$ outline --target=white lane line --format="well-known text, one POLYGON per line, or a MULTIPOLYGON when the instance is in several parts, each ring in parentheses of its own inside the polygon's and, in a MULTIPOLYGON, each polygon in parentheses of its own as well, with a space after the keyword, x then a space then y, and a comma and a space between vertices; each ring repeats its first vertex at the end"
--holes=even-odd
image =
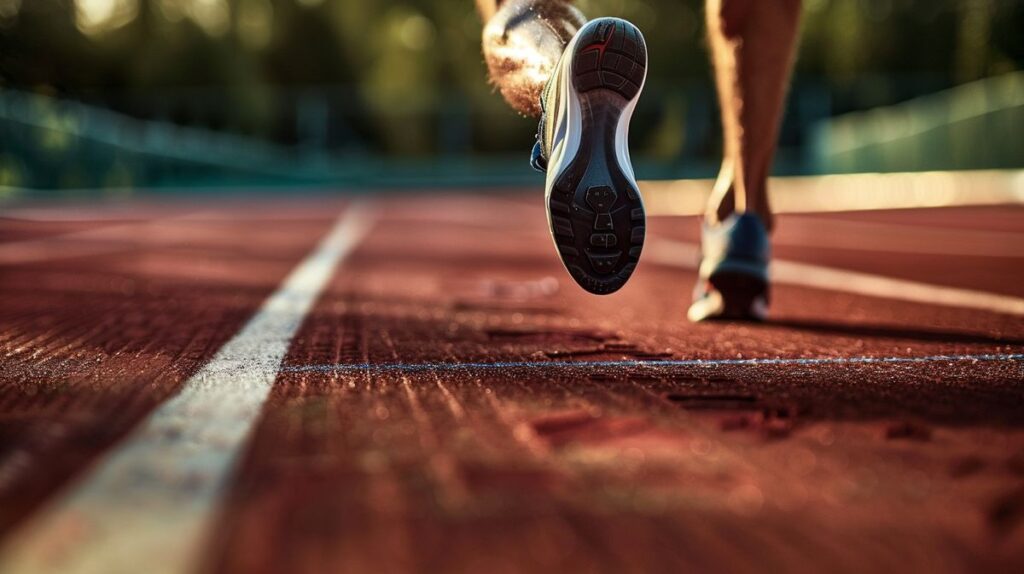
POLYGON ((4 210, 0 219, 36 223, 75 222, 106 223, 115 224, 137 222, 141 220, 152 220, 155 213, 179 212, 184 213, 180 207, 174 204, 125 205, 121 203, 111 203, 98 199, 87 204, 62 201, 51 206, 19 207, 11 207, 4 210))
POLYGON ((190 238, 174 227, 195 217, 197 213, 186 213, 174 216, 127 223, 118 223, 81 231, 76 231, 38 239, 23 240, 0 244, 0 265, 12 265, 99 255, 128 251, 156 245, 170 246, 187 242, 190 238))
POLYGON ((1024 233, 939 227, 908 224, 897 224, 803 216, 787 220, 785 226, 772 238, 775 245, 815 246, 819 248, 896 253, 953 256, 1024 258, 1024 233))
MULTIPOLYGON (((774 177, 770 179, 770 202, 775 213, 811 213, 960 206, 1009 205, 1024 205, 1024 170, 1010 169, 1006 170, 985 170, 840 174, 820 176, 774 177)), ((647 216, 686 215, 700 215, 705 211, 707 197, 714 180, 663 180, 641 182, 647 216)))
POLYGON ((7 574, 49 573, 74 574, 167 574, 189 572, 196 566, 202 544, 229 475, 270 390, 295 333, 340 262, 351 253, 372 225, 372 215, 364 208, 354 206, 346 211, 316 249, 300 263, 246 324, 201 370, 185 382, 180 393, 159 407, 119 445, 114 447, 78 482, 59 495, 4 542, 0 552, 0 572, 7 574))
MULTIPOLYGON (((285 207, 269 213, 247 213, 243 215, 232 215, 226 211, 231 206, 220 206, 206 211, 185 212, 177 215, 140 221, 116 222, 90 229, 65 233, 47 237, 0 243, 0 265, 14 265, 54 260, 60 260, 142 250, 155 247, 175 247, 195 242, 197 233, 216 231, 218 222, 297 221, 317 221, 326 219, 318 211, 303 215, 285 207)), ((81 221, 103 222, 99 220, 81 219, 81 221)))
POLYGON ((302 365, 284 368, 285 372, 358 373, 372 372, 469 371, 521 369, 519 370, 582 369, 648 368, 659 369, 686 367, 712 368, 716 367, 850 365, 943 363, 1024 362, 1024 354, 1004 353, 1000 354, 972 354, 936 355, 913 357, 874 357, 868 356, 801 358, 702 359, 661 360, 549 361, 510 361, 457 363, 453 362, 322 364, 302 365))
MULTIPOLYGON (((886 299, 952 307, 973 309, 1013 315, 1024 315, 1024 298, 966 289, 936 285, 823 266, 783 260, 773 260, 771 268, 771 278, 773 282, 856 294, 886 299)), ((662 239, 658 239, 650 242, 645 251, 645 259, 664 265, 691 269, 697 269, 700 255, 699 246, 693 243, 662 239)))

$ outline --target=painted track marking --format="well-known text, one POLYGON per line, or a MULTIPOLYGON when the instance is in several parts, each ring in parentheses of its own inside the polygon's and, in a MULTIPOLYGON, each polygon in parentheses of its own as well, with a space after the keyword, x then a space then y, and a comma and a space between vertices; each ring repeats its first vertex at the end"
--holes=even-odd
MULTIPOLYGON (((817 265, 774 259, 771 264, 771 280, 775 283, 794 285, 895 300, 951 307, 965 308, 1012 315, 1024 315, 1024 298, 966 289, 931 284, 817 265)), ((691 269, 697 269, 701 249, 694 243, 663 239, 651 240, 645 255, 646 260, 669 266, 691 269)))
POLYGON ((136 250, 154 245, 171 246, 185 241, 172 226, 192 219, 196 214, 186 213, 173 216, 126 223, 115 223, 87 230, 70 232, 42 238, 22 240, 0 244, 0 265, 13 265, 100 255, 136 250))
MULTIPOLYGON (((770 178, 770 202, 776 214, 797 213, 810 213, 938 207, 1024 204, 1024 169, 982 170, 839 174, 819 176, 777 177, 770 178)), ((677 180, 641 181, 648 216, 685 215, 701 215, 706 207, 707 194, 714 180, 677 180)))
POLYGON ((759 366, 802 366, 847 364, 851 365, 868 364, 904 364, 970 362, 1024 362, 1024 354, 958 354, 954 355, 936 355, 917 357, 872 357, 868 356, 848 357, 720 359, 646 360, 570 361, 511 361, 455 363, 445 362, 405 363, 400 362, 380 363, 305 365, 283 368, 284 372, 378 372, 393 371, 404 372, 427 371, 463 371, 501 369, 539 369, 554 368, 577 369, 600 368, 655 368, 688 367, 759 366))
POLYGON ((968 229, 959 229, 930 225, 897 224, 832 218, 801 217, 787 220, 786 231, 773 234, 772 241, 773 245, 783 245, 890 253, 950 256, 1024 258, 1024 233, 1017 232, 968 229))
POLYGON ((80 480, 58 496, 9 537, 0 551, 0 572, 11 574, 55 572, 66 573, 136 574, 140 569, 153 574, 188 572, 196 566, 208 527, 234 464, 269 393, 295 334, 332 274, 372 226, 372 213, 357 205, 346 210, 315 250, 300 263, 246 324, 205 366, 183 384, 181 391, 149 415, 128 437, 105 454, 80 480))

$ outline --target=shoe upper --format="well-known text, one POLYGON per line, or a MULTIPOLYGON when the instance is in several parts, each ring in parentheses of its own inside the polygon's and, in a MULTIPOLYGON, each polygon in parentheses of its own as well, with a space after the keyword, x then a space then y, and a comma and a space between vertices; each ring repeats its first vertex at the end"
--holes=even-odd
POLYGON ((752 213, 734 214, 715 225, 704 224, 702 231, 702 260, 700 268, 700 276, 706 278, 727 266, 729 270, 756 276, 768 281, 768 265, 771 254, 770 243, 766 227, 758 216, 752 213))
POLYGON ((541 93, 540 98, 541 116, 539 122, 535 144, 532 150, 530 163, 533 168, 541 172, 546 172, 549 157, 554 144, 554 134, 556 119, 555 115, 558 109, 558 87, 564 66, 562 60, 567 56, 564 52, 541 93))

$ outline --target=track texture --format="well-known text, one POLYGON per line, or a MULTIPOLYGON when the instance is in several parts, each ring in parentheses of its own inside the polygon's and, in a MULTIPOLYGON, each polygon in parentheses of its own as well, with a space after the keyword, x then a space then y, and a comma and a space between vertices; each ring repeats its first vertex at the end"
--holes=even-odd
MULTIPOLYGON (((301 327, 234 476, 203 556, 205 572, 469 571, 1014 571, 1024 562, 1024 374, 1021 362, 996 361, 842 365, 574 366, 565 362, 856 356, 901 357, 1024 352, 1024 322, 1021 317, 781 285, 773 291, 773 318, 767 325, 691 325, 682 321, 695 275, 687 268, 642 263, 629 286, 613 297, 591 297, 572 284, 551 252, 542 207, 533 196, 488 198, 479 195, 380 198, 380 221, 342 268, 301 327), (530 364, 499 369, 409 367, 414 365, 500 361, 530 364)), ((181 207, 146 206, 108 222, 100 209, 84 221, 0 219, 0 255, 22 259, 0 266, 0 535, 10 531, 170 394, 233 334, 296 262, 307 254, 343 204, 302 200, 284 204, 266 201, 181 207), (94 249, 68 253, 66 243, 94 249)), ((827 220, 852 239, 883 222, 894 238, 909 226, 924 234, 952 220, 980 252, 948 258, 985 272, 954 274, 959 265, 899 267, 906 279, 1012 294, 1024 280, 1022 257, 987 257, 1011 234, 1024 234, 1020 207, 780 218, 778 254, 796 260, 877 273, 891 269, 893 256, 853 242, 845 249, 789 245, 827 220)), ((692 238, 697 222, 677 217, 650 221, 650 237, 692 238)))

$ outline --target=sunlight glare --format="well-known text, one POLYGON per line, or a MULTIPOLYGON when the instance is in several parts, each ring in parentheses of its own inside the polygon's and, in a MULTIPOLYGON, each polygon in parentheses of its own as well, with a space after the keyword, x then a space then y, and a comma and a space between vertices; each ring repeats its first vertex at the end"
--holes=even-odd
POLYGON ((191 0, 188 12, 191 18, 205 31, 212 36, 223 36, 230 28, 230 8, 225 0, 191 0))
POLYGON ((138 14, 138 0, 75 0, 75 6, 76 26, 84 33, 90 35, 100 34, 123 26, 131 22, 138 14))

